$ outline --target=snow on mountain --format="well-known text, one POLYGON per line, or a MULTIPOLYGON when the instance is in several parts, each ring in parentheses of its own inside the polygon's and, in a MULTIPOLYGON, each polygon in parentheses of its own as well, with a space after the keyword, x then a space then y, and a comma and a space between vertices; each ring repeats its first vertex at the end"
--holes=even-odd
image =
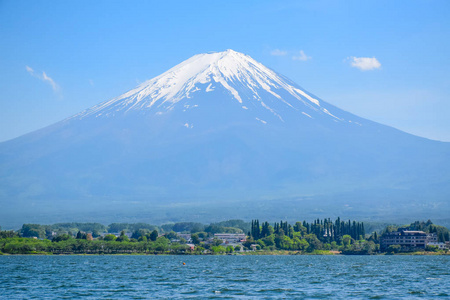
MULTIPOLYGON (((285 78, 255 60, 249 56, 232 50, 227 51, 201 54, 196 55, 179 64, 162 74, 141 84, 136 88, 116 98, 102 103, 76 115, 74 118, 84 118, 90 116, 109 116, 134 110, 147 111, 160 114, 173 110, 182 99, 193 99, 198 92, 218 93, 218 90, 225 89, 233 100, 244 110, 254 110, 263 109, 268 111, 280 120, 284 121, 280 111, 284 109, 290 109, 309 117, 314 113, 324 114, 339 121, 343 119, 331 114, 326 107, 322 107, 320 101, 285 78), (308 113, 302 111, 308 109, 308 113)), ((199 106, 193 101, 188 101, 184 109, 194 108, 199 106)), ((209 97, 213 101, 213 94, 209 97)), ((261 115, 254 118, 259 119, 261 115)))
POLYGON ((106 222, 195 220, 234 218, 266 218, 270 219, 327 216, 339 215, 361 217, 361 213, 384 218, 388 215, 406 214, 427 217, 449 215, 450 183, 450 144, 423 139, 359 117, 335 107, 307 92, 294 83, 246 55, 230 50, 196 55, 155 78, 118 97, 100 104, 46 128, 0 144, 0 220, 45 223, 64 221, 98 220, 99 214, 103 212, 106 222))

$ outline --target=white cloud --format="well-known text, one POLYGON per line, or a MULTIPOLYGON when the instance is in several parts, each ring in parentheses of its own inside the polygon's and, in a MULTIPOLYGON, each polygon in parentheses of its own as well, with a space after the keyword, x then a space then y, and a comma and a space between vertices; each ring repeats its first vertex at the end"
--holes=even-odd
POLYGON ((378 69, 381 67, 381 63, 374 57, 370 58, 371 57, 351 57, 349 58, 351 66, 359 69, 363 71, 378 69))
POLYGON ((56 92, 59 90, 59 87, 54 80, 47 75, 43 70, 42 75, 36 74, 34 70, 31 67, 27 66, 26 65, 26 69, 29 74, 45 82, 49 83, 52 87, 53 91, 56 92))
POLYGON ((299 55, 295 55, 291 58, 294 60, 306 61, 312 58, 312 57, 306 55, 303 50, 300 50, 299 55))
POLYGON ((44 71, 42 77, 43 80, 48 82, 52 87, 54 91, 57 91, 58 90, 58 86, 57 85, 52 78, 48 77, 44 71))
POLYGON ((31 67, 27 66, 26 67, 27 72, 31 74, 32 75, 34 75, 34 71, 31 67))
POLYGON ((285 51, 278 49, 276 49, 270 52, 272 53, 269 53, 273 56, 283 56, 287 55, 287 51, 285 51))

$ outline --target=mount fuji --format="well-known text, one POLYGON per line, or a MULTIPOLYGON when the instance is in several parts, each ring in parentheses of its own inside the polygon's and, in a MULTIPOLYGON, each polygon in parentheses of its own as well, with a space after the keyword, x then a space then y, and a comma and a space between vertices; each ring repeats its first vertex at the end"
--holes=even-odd
POLYGON ((421 218, 447 218, 450 212, 450 144, 421 138, 359 117, 325 102, 288 79, 244 54, 228 50, 221 52, 195 55, 159 76, 145 82, 125 94, 97 105, 53 125, 0 144, 0 221, 7 224, 21 224, 25 222, 93 221, 118 222, 146 221, 152 223, 187 220, 203 222, 234 218, 256 218, 296 220, 321 216, 348 216, 379 220, 421 218))

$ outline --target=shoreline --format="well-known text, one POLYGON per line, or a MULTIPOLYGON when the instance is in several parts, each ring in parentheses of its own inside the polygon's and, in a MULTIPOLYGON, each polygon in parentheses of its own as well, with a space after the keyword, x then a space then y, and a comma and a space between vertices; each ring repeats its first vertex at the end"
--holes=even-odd
POLYGON ((364 254, 344 254, 338 251, 324 251, 308 253, 304 253, 297 251, 286 251, 283 250, 279 251, 257 251, 228 254, 230 253, 209 254, 187 253, 183 254, 165 253, 96 253, 59 253, 45 252, 27 253, 13 254, 0 252, 0 256, 445 256, 450 255, 450 252, 446 253, 442 252, 429 252, 425 251, 405 253, 396 253, 392 254, 388 253, 364 254))

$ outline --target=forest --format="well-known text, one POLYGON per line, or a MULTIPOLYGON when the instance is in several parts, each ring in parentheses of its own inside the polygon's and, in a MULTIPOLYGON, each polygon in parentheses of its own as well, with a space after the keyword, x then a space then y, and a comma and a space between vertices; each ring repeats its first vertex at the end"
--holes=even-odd
MULTIPOLYGON (((400 229, 419 230, 436 234, 440 243, 450 241, 449 230, 445 227, 433 224, 430 220, 426 222, 418 221, 402 226, 390 225, 378 231, 367 233, 363 222, 327 219, 317 219, 311 222, 304 221, 291 224, 285 221, 270 223, 266 221, 260 223, 258 219, 247 222, 240 220, 232 220, 214 223, 208 225, 192 222, 181 222, 157 226, 144 223, 113 223, 107 226, 97 223, 61 223, 50 225, 24 224, 19 231, 0 231, 0 254, 209 254, 256 253, 269 254, 281 251, 298 254, 380 254, 380 237, 385 233, 400 229), (214 236, 215 233, 245 233, 245 240, 235 243, 229 243, 214 236)), ((431 251, 438 251, 430 248, 431 251)))

